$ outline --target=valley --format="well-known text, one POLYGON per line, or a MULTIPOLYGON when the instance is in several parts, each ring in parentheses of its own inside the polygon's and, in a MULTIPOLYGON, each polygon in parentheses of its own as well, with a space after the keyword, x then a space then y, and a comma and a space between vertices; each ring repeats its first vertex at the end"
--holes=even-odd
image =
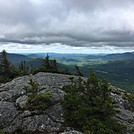
MULTIPOLYGON (((80 70, 85 77, 88 77, 90 69, 92 68, 100 79, 105 79, 110 83, 113 85, 126 90, 128 92, 134 92, 134 54, 133 52, 131 53, 111 54, 96 54, 92 55, 88 54, 64 54, 52 53, 48 53, 50 60, 56 59, 59 68, 60 67, 62 69, 67 69, 71 75, 76 73, 76 69, 75 66, 78 66, 80 70)), ((18 67, 21 61, 26 61, 26 64, 35 68, 39 68, 42 64, 43 63, 43 59, 47 56, 47 53, 36 53, 34 54, 7 54, 8 59, 17 67, 18 67)))

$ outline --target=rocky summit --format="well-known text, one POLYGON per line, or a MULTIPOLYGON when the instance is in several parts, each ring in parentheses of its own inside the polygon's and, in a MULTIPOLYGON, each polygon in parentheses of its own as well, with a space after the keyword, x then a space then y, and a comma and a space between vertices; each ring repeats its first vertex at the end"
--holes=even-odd
MULTIPOLYGON (((5 84, 1 84, 0 87, 0 130, 4 132, 11 133, 19 133, 17 134, 23 133, 56 134, 60 133, 67 134, 65 133, 74 134, 81 134, 81 132, 78 132, 74 130, 71 131, 64 127, 63 110, 60 104, 60 100, 64 97, 65 92, 62 89, 63 86, 69 84, 71 80, 67 79, 71 76, 69 75, 58 74, 48 73, 43 73, 41 72, 37 74, 20 77, 19 77, 5 84), (31 78, 32 79, 38 83, 40 84, 38 92, 40 93, 44 93, 49 91, 52 93, 53 105, 50 106, 41 112, 37 110, 32 110, 24 109, 25 106, 28 100, 27 93, 24 89, 24 86, 28 86, 28 82, 31 78), (68 130, 68 132, 64 131, 68 130)), ((113 118, 115 118, 120 122, 125 125, 127 126, 127 132, 124 132, 124 134, 131 134, 132 132, 131 130, 134 125, 134 106, 128 102, 129 101, 123 99, 124 91, 115 87, 111 86, 110 88, 111 90, 111 94, 113 98, 118 104, 120 112, 113 118)))

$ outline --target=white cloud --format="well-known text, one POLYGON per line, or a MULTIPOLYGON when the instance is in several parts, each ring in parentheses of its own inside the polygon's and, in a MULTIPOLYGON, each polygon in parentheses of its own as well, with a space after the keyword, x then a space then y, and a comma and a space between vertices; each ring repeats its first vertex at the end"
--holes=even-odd
MULTIPOLYGON (((93 47, 97 48, 104 49, 104 46, 109 46, 109 48, 116 47, 120 48, 121 50, 126 49, 126 47, 133 49, 134 45, 134 0, 93 0, 95 1, 89 0, 50 0, 13 0, 15 1, 7 0, 0 0, 0 39, 1 43, 8 42, 12 48, 14 46, 10 44, 18 43, 16 45, 27 46, 28 43, 31 48, 33 43, 33 47, 40 46, 44 47, 43 44, 49 44, 50 49, 52 44, 61 43, 63 48, 65 43, 65 45, 79 47, 84 47, 82 48, 88 47, 92 49, 93 47)), ((73 49, 78 50, 79 49, 73 49)))
POLYGON ((128 52, 128 51, 132 52, 134 49, 134 47, 125 47, 125 50, 124 48, 116 47, 107 46, 97 47, 78 47, 70 46, 63 44, 65 45, 58 43, 56 43, 48 45, 45 44, 41 45, 37 44, 39 45, 20 44, 12 43, 6 43, 8 44, 4 43, 6 44, 1 45, 0 51, 2 51, 4 48, 7 52, 14 53, 43 53, 47 52, 64 53, 84 53, 82 54, 86 53, 89 54, 106 53, 115 53, 128 52))

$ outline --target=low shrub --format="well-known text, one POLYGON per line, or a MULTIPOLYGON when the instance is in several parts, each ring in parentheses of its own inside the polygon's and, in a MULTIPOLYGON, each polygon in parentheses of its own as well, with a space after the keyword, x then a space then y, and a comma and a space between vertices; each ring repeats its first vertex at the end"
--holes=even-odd
POLYGON ((26 105, 25 109, 32 110, 37 110, 42 111, 49 107, 52 103, 52 94, 50 92, 40 93, 38 92, 39 88, 39 84, 31 79, 30 80, 28 84, 31 86, 25 86, 23 89, 27 92, 28 100, 27 104, 26 105))

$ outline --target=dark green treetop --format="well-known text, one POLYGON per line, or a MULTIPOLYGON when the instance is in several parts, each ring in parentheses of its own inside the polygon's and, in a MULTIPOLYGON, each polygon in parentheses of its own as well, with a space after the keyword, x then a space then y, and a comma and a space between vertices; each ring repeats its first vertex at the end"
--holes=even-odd
POLYGON ((84 132, 85 133, 102 134, 113 134, 118 133, 116 134, 121 134, 122 131, 124 127, 118 123, 112 118, 117 112, 117 107, 111 96, 109 88, 109 83, 108 85, 107 81, 99 80, 93 71, 91 69, 89 78, 85 82, 80 76, 78 80, 73 81, 75 80, 72 81, 73 83, 69 85, 63 87, 63 89, 66 93, 66 94, 63 99, 61 104, 62 104, 64 110, 64 114, 65 122, 68 125, 72 127, 80 130, 84 132))

